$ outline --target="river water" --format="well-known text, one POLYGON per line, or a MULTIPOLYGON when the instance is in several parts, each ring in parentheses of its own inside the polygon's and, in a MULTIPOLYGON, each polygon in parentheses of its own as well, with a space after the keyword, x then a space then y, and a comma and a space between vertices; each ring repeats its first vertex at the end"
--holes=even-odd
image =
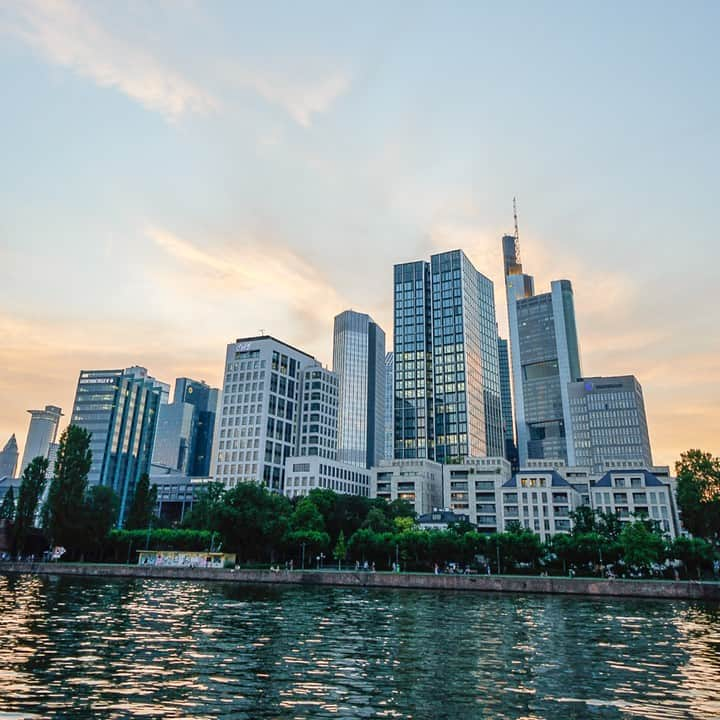
POLYGON ((154 580, 103 580, 0 575, 0 720, 23 718, 250 718, 501 718, 505 719, 720 718, 720 607, 701 603, 620 599, 587 599, 402 590, 250 586, 154 580))

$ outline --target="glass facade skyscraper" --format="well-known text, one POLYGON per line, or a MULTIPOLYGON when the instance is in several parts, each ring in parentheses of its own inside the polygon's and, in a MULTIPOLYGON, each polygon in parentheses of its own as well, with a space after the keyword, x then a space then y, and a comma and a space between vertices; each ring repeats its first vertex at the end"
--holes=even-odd
POLYGON ((515 442, 513 410, 510 374, 510 364, 508 340, 498 337, 498 347, 503 425, 505 456, 510 462, 513 468, 517 469, 518 465, 517 448, 515 442))
POLYGON ((451 462, 469 456, 502 456, 504 452, 497 333, 493 283, 477 271, 461 249, 431 256, 431 263, 417 262, 396 265, 394 270, 395 348, 395 457, 400 458, 426 458, 442 462, 451 462))
POLYGON ((523 272, 517 253, 517 244, 510 244, 506 235, 503 239, 513 385, 518 454, 520 467, 525 467, 529 459, 560 459, 571 465, 575 464, 575 458, 567 383, 581 378, 581 371, 572 286, 569 280, 552 281, 550 293, 535 295, 533 278, 523 272))
POLYGON ((384 459, 394 459, 394 425, 395 421, 394 416, 394 352, 387 352, 385 358, 385 408, 384 431, 384 450, 383 455, 384 459))
POLYGON ((334 317, 333 370, 337 375, 339 384, 338 449, 338 461, 356 466, 371 467, 376 466, 384 451, 385 401, 385 333, 368 315, 349 310, 334 317))
POLYGON ((9 439, 0 453, 0 478, 6 477, 11 478, 15 477, 19 457, 18 446, 14 433, 9 439))
POLYGON ((176 378, 174 393, 174 403, 186 403, 194 407, 193 420, 193 438, 188 461, 188 474, 197 477, 205 477, 209 475, 210 469, 219 392, 217 388, 212 388, 203 381, 198 381, 186 377, 176 378))
POLYGON ((89 485, 105 485, 111 487, 121 499, 118 524, 122 526, 140 475, 149 471, 156 430, 159 405, 167 386, 149 376, 144 368, 135 367, 124 370, 81 371, 76 392, 71 422, 91 432, 92 465, 88 477, 89 485))
POLYGON ((43 410, 29 410, 31 417, 21 463, 19 468, 20 475, 34 458, 39 456, 47 458, 52 444, 56 441, 58 428, 60 419, 63 415, 61 408, 47 404, 43 410))

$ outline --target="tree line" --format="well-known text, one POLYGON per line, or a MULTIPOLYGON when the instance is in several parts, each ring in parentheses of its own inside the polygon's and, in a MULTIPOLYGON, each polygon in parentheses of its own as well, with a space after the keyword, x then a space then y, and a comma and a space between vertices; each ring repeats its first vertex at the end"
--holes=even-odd
POLYGON ((442 532, 419 529, 412 506, 405 502, 338 494, 328 489, 314 489, 305 497, 290 499, 249 482, 226 489, 221 483, 210 483, 197 492, 193 505, 180 524, 170 529, 153 516, 157 492, 145 474, 137 482, 122 530, 115 529, 120 501, 109 486, 88 487, 87 477, 91 466, 90 433, 72 424, 64 431, 44 505, 39 507, 46 485, 47 459, 36 457, 24 471, 16 504, 11 489, 0 507, 0 518, 10 520, 15 554, 24 555, 38 517, 47 542, 65 547, 69 558, 135 562, 137 549, 221 550, 236 554, 240 564, 292 562, 297 567, 354 561, 373 563, 379 570, 399 566, 406 570, 427 571, 449 563, 486 572, 598 572, 609 564, 624 571, 645 574, 668 560, 681 560, 688 575, 696 576, 713 566, 720 540, 720 459, 695 449, 683 454, 677 465, 677 496, 683 522, 694 537, 679 537, 669 543, 656 522, 642 516, 624 523, 616 515, 596 512, 584 506, 572 513, 572 533, 556 535, 544 544, 538 535, 514 522, 503 532, 484 535, 468 524, 459 523, 442 532))

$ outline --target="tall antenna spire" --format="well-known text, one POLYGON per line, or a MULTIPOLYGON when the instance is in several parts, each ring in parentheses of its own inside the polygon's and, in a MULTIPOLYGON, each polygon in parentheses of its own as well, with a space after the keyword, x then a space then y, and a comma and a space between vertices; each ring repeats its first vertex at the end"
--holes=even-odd
POLYGON ((513 200, 513 214, 514 220, 515 242, 516 263, 521 263, 520 254, 519 235, 516 197, 514 195, 513 200))

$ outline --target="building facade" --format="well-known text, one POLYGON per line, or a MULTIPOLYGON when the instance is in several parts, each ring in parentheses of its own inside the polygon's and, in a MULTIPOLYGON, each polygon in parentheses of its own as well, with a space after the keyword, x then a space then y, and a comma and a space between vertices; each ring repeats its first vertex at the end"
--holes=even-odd
POLYGON ((84 370, 80 372, 72 414, 71 423, 80 426, 91 433, 92 464, 88 477, 89 485, 105 485, 111 487, 121 499, 118 524, 122 525, 134 493, 136 482, 143 473, 149 473, 161 398, 167 385, 152 378, 145 369, 138 366, 124 370, 84 370))
POLYGON ((336 316, 334 322, 333 369, 339 380, 338 454, 338 461, 367 468, 374 466, 384 453, 385 403, 385 333, 368 315, 349 310, 336 316))
POLYGON ((273 337, 264 335, 239 339, 227 345, 223 388, 215 427, 212 476, 227 487, 233 487, 239 482, 255 482, 263 484, 274 492, 282 492, 286 458, 296 455, 301 381, 307 368, 320 368, 320 364, 312 356, 273 337))
POLYGON ((424 458, 451 463, 466 456, 502 455, 504 451, 498 347, 493 283, 477 271, 461 249, 431 256, 430 263, 415 262, 396 265, 394 270, 395 368, 395 457, 400 458, 424 458))
POLYGON ((537 295, 526 295, 527 289, 534 287, 525 274, 507 276, 507 291, 517 444, 520 467, 524 467, 531 458, 561 459, 571 465, 575 463, 568 391, 568 384, 581 378, 581 371, 572 286, 568 280, 552 281, 551 292, 537 295))
POLYGON ((579 465, 590 467, 595 472, 602 470, 608 461, 639 461, 641 467, 652 467, 652 455, 642 387, 633 375, 585 378, 581 381, 570 383, 568 388, 575 455, 575 462, 579 465))
POLYGON ((504 457, 483 457, 481 458, 466 458, 460 463, 443 466, 443 506, 457 513, 468 515, 470 522, 477 526, 479 532, 492 533, 502 531, 502 514, 499 505, 499 490, 512 476, 511 463, 504 457))
POLYGON ((17 442, 14 433, 9 439, 0 453, 0 478, 14 478, 17 469, 19 454, 17 442))
POLYGON ((347 464, 314 455, 291 457, 286 460, 284 493, 289 498, 304 496, 314 489, 323 488, 331 490, 339 494, 348 494, 369 497, 371 486, 371 475, 372 471, 365 468, 347 464))
POLYGON ((63 414, 61 408, 53 405, 48 405, 42 410, 27 410, 31 417, 21 464, 18 470, 20 475, 34 458, 40 456, 47 459, 51 444, 56 441, 59 422, 63 414))
POLYGON ((188 403, 180 402, 160 405, 152 459, 153 466, 160 466, 187 475, 191 475, 192 459, 192 453, 195 445, 196 429, 194 422, 195 410, 193 406, 188 403))
POLYGON ((389 502, 396 500, 403 500, 411 504, 418 515, 429 513, 434 509, 441 506, 443 497, 442 485, 443 481, 443 473, 441 464, 429 460, 428 459, 398 459, 381 461, 378 466, 372 469, 371 482, 371 497, 382 498, 389 502))
POLYGON ((194 409, 193 425, 194 429, 194 440, 190 454, 188 471, 191 476, 198 477, 209 476, 218 401, 219 390, 210 386, 204 382, 185 377, 176 378, 173 399, 173 403, 186 403, 192 405, 194 409))
POLYGON ((309 366, 302 371, 301 382, 299 428, 295 453, 299 456, 316 456, 322 458, 336 460, 338 452, 338 421, 339 399, 339 383, 337 374, 319 366, 309 366))
POLYGON ((394 352, 387 352, 385 358, 385 407, 384 430, 384 444, 383 459, 394 459, 394 428, 395 424, 394 401, 394 352))
POLYGON ((504 455, 511 464, 514 470, 518 470, 518 461, 517 446, 515 440, 515 430, 511 384, 510 359, 508 344, 507 340, 498 337, 498 350, 501 394, 504 446, 504 455))

